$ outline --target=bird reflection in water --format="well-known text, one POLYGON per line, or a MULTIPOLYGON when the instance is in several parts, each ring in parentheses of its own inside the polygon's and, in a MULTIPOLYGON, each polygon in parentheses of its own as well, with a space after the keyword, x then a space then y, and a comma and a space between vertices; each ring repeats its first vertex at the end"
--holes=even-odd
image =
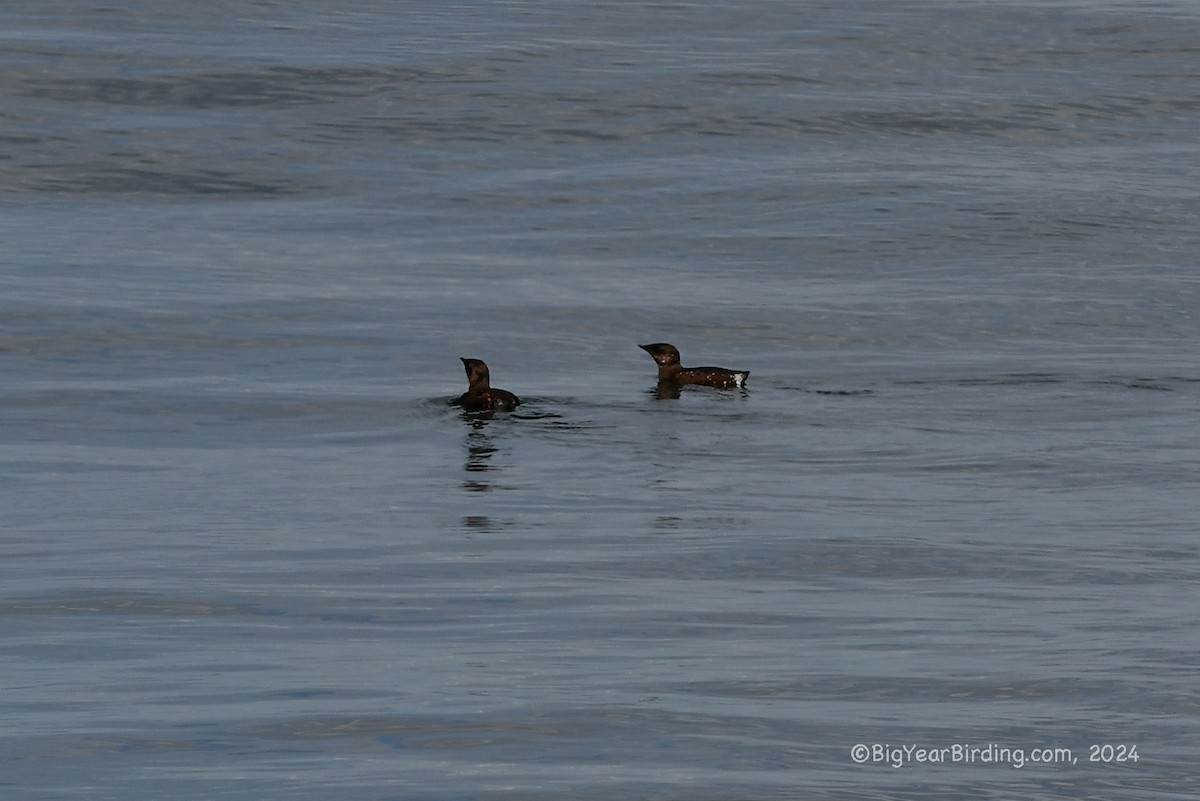
MULTIPOLYGON (((498 450, 485 430, 488 420, 476 415, 463 415, 471 428, 466 437, 467 454, 464 469, 468 474, 481 474, 497 469, 491 462, 492 457, 498 450)), ((492 491, 491 482, 479 478, 469 478, 461 484, 467 491, 482 492, 492 491)))

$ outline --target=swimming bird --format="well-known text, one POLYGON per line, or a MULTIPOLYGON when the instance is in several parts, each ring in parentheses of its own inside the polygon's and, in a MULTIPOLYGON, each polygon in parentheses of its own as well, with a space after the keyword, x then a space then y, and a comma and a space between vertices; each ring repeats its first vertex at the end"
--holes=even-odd
POLYGON ((488 367, 483 361, 476 359, 461 358, 469 383, 468 391, 458 398, 456 403, 469 411, 510 411, 520 404, 519 398, 511 392, 490 386, 490 375, 488 367))
POLYGON ((738 371, 715 367, 705 367, 685 368, 681 366, 680 352, 674 346, 666 343, 656 343, 638 346, 649 354, 658 365, 658 380, 660 384, 677 385, 693 384, 726 389, 744 387, 750 371, 738 371))

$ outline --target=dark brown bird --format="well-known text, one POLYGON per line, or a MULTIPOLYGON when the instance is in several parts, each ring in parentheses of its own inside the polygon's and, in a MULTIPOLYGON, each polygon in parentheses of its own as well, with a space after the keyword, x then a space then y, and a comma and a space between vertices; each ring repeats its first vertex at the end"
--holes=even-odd
POLYGON ((689 384, 694 384, 726 389, 744 387, 750 371, 738 371, 715 367, 704 367, 686 368, 682 367, 679 351, 672 345, 665 343, 648 344, 638 346, 648 352, 658 365, 658 381, 662 384, 679 386, 689 384))
POLYGON ((510 411, 520 404, 519 398, 512 393, 502 389, 491 387, 489 369, 483 361, 476 359, 461 358, 469 383, 468 391, 458 398, 457 404, 469 411, 510 411))

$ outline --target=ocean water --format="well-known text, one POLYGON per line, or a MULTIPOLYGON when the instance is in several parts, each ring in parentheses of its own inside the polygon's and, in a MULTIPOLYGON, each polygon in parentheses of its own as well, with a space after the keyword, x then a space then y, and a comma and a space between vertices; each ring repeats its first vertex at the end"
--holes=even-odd
POLYGON ((709 800, 1192 799, 1200 779, 1198 573, 1200 271, 1200 7, 1188 2, 505 2, 10 2, 0 8, 0 759, 0 795, 15 799, 709 800), (642 342, 674 342, 686 362, 751 370, 746 391, 692 389, 660 399, 642 342), (466 388, 459 357, 481 358, 524 402, 514 414, 468 416, 448 403, 466 388))

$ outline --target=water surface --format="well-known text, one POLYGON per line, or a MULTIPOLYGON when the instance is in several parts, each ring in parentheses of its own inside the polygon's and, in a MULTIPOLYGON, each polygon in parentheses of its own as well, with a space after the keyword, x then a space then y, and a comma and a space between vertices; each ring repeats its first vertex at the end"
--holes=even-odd
POLYGON ((673 3, 341 4, 84 4, 9 2, 0 14, 0 231, 0 521, 4 787, 23 799, 722 799, 1191 798, 1196 782, 1196 492, 1200 482, 1198 335, 1197 13, 1190 3, 673 3), (653 364, 637 343, 672 341, 686 362, 751 370, 747 391, 655 396, 653 364), (515 414, 464 416, 447 402, 464 390, 461 356, 486 359, 496 382, 525 400, 515 414), (892 764, 896 749, 956 746, 1005 758, 892 764), (1013 764, 1042 748, 1070 749, 1073 762, 1013 764))

